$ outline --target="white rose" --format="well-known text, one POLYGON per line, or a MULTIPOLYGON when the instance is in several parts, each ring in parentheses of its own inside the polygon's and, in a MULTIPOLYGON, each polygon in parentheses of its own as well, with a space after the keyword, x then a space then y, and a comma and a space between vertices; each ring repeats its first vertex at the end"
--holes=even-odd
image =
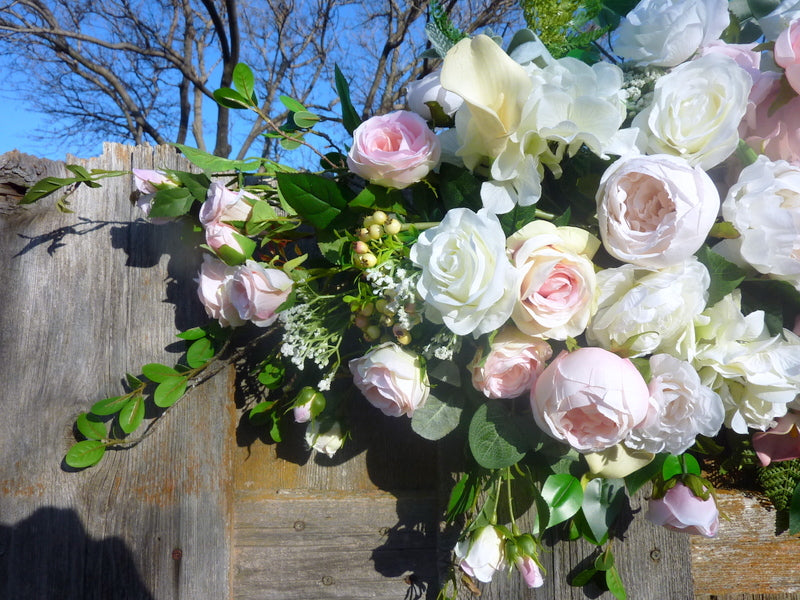
POLYGON ((332 423, 322 423, 317 420, 312 420, 308 424, 305 436, 305 441, 309 447, 317 452, 323 453, 332 458, 336 452, 343 446, 345 439, 339 422, 335 421, 332 423))
POLYGON ((700 374, 702 382, 720 395, 726 410, 725 424, 739 434, 747 433, 748 427, 763 431, 771 427, 776 419, 786 414, 788 404, 794 401, 800 388, 800 338, 785 329, 783 336, 770 337, 765 324, 763 311, 754 311, 745 316, 741 311, 741 295, 738 288, 700 315, 696 321, 695 330, 697 340, 691 361, 700 374))
POLYGON ((395 343, 389 342, 372 348, 361 358, 350 360, 349 366, 355 384, 370 403, 388 416, 412 415, 415 410, 424 404, 429 395, 430 387, 427 374, 423 368, 419 357, 403 349, 395 343))
POLYGON ((694 320, 705 308, 710 277, 706 267, 693 258, 661 270, 652 270, 629 265, 603 270, 598 273, 598 308, 586 332, 590 343, 610 349, 628 346, 637 356, 660 351, 678 355, 685 337, 690 334, 694 320))
POLYGON ((519 274, 516 299, 511 316, 518 328, 525 334, 561 340, 580 335, 585 329, 596 307, 596 279, 592 259, 599 246, 599 240, 584 230, 572 227, 557 227, 550 222, 538 220, 530 223, 508 238, 507 245, 511 259, 519 274))
POLYGON ((423 271, 416 287, 425 304, 426 316, 435 323, 443 323, 454 333, 461 335, 472 333, 475 337, 499 328, 510 317, 515 297, 516 272, 505 254, 505 236, 497 216, 483 211, 477 213, 465 208, 457 208, 449 211, 439 225, 422 233, 410 251, 410 258, 423 271))
POLYGON ((761 154, 755 163, 743 169, 736 184, 732 186, 722 206, 722 214, 727 221, 731 222, 740 234, 739 239, 726 241, 726 251, 736 251, 745 262, 761 273, 789 282, 800 291, 800 168, 783 161, 773 162, 761 154))
POLYGON ((723 425, 725 413, 721 398, 709 388, 703 385, 697 372, 689 363, 666 354, 656 354, 650 358, 651 378, 648 387, 651 393, 652 408, 644 422, 633 430, 625 442, 629 447, 653 453, 667 452, 678 456, 692 446, 697 435, 715 436, 723 425))
POLYGON ((432 117, 430 107, 425 103, 430 102, 437 102, 444 113, 449 116, 453 115, 463 103, 463 99, 457 94, 443 88, 441 82, 441 70, 437 70, 430 73, 421 79, 410 82, 407 87, 407 100, 408 108, 429 121, 432 117))
POLYGON ((680 65, 659 79, 656 83, 651 104, 634 118, 632 126, 640 129, 639 147, 643 152, 651 154, 669 154, 683 156, 692 166, 697 165, 706 170, 722 162, 736 149, 739 141, 738 127, 746 111, 752 82, 750 75, 731 58, 720 54, 710 54, 680 65))
POLYGON ((682 158, 663 154, 648 156, 629 156, 616 161, 603 174, 596 196, 600 234, 605 248, 613 256, 625 262, 647 267, 660 268, 683 261, 695 253, 703 243, 719 212, 720 199, 716 187, 710 177, 699 167, 692 167, 682 158))
POLYGON ((495 572, 502 569, 505 565, 504 548, 504 539, 494 526, 486 526, 473 533, 470 537, 460 541, 456 544, 454 551, 460 567, 467 575, 485 583, 491 581, 495 572))
POLYGON ((642 0, 621 22, 616 31, 614 46, 616 54, 636 64, 666 67, 674 67, 687 60, 702 46, 719 38, 729 23, 728 0, 642 0))

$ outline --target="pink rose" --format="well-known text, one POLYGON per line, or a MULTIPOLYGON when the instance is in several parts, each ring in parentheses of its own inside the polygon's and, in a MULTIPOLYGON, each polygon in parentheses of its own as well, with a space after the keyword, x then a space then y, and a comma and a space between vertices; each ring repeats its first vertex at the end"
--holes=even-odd
POLYGON ((235 192, 230 190, 220 182, 213 182, 209 187, 206 200, 200 207, 199 218, 204 227, 214 222, 218 224, 233 221, 247 221, 253 207, 245 199, 256 200, 252 195, 244 191, 235 192))
POLYGON ((539 375, 531 394, 531 404, 534 418, 539 427, 554 438, 565 442, 580 452, 597 452, 615 445, 625 439, 631 430, 646 418, 650 404, 650 394, 646 382, 631 361, 599 348, 590 347, 562 353, 539 375))
POLYGON ((136 205, 153 224, 165 224, 175 220, 174 218, 166 217, 149 217, 152 206, 152 202, 156 192, 160 189, 172 187, 177 187, 175 183, 166 176, 162 171, 141 169, 133 169, 134 183, 137 190, 141 195, 136 201, 136 205))
POLYGON ((277 309, 287 300, 292 288, 293 280, 281 270, 273 268, 266 268, 254 261, 248 260, 245 264, 237 268, 232 281, 230 291, 231 302, 236 308, 241 318, 251 322, 260 327, 267 327, 277 320, 277 309))
POLYGON ((488 398, 514 398, 529 391, 544 368, 546 361, 552 356, 552 350, 549 344, 541 339, 525 335, 511 326, 503 330, 494 338, 488 355, 484 358, 480 349, 468 367, 472 373, 472 382, 474 387, 488 398))
POLYGON ((231 285, 236 269, 205 253, 198 280, 198 295, 209 317, 218 320, 223 327, 231 326, 235 327, 244 324, 244 320, 239 315, 238 311, 231 301, 230 294, 231 285))
POLYGON ((776 425, 766 431, 754 433, 752 437, 752 444, 757 456, 764 468, 774 461, 784 461, 800 458, 800 414, 793 412, 789 412, 777 420, 776 425))
POLYGON ((238 231, 232 227, 218 222, 211 222, 205 228, 206 244, 215 251, 219 250, 223 246, 227 246, 240 254, 244 254, 244 250, 238 240, 234 237, 234 233, 238 233, 238 231))
POLYGON ((472 533, 470 537, 460 541, 456 545, 454 551, 460 567, 467 575, 485 583, 490 582, 495 572, 504 568, 505 564, 504 542, 502 534, 493 526, 486 526, 472 533))
POLYGON ((715 536, 719 525, 719 513, 713 496, 709 496, 707 500, 695 496, 689 487, 681 483, 677 484, 668 490, 662 499, 650 499, 645 517, 656 525, 661 525, 669 529, 709 537, 715 536))
POLYGON ((542 586, 544 582, 540 569, 532 557, 528 556, 519 556, 515 561, 515 565, 517 569, 522 576, 528 588, 537 588, 542 586))
POLYGON ((700 48, 695 58, 699 58, 708 54, 721 54, 732 58, 753 77, 754 81, 760 74, 760 70, 761 54, 753 50, 757 45, 755 42, 746 44, 730 44, 720 40, 715 40, 700 48))
POLYGON ((800 94, 800 19, 796 19, 790 23, 788 27, 781 32, 775 42, 774 51, 774 59, 776 64, 783 68, 788 82, 795 91, 800 94))
POLYGON ((719 212, 720 200, 716 186, 701 167, 692 167, 685 159, 675 156, 659 154, 648 156, 631 156, 620 159, 607 168, 603 175, 596 195, 599 227, 604 246, 609 253, 620 260, 640 266, 658 269, 681 263, 695 253, 703 243, 719 212))
POLYGON ((440 142, 422 117, 410 111, 396 111, 385 115, 372 117, 359 125, 354 132, 354 140, 347 159, 349 169, 354 173, 373 183, 387 187, 401 189, 419 181, 425 177, 431 169, 438 165, 441 153, 440 142))
POLYGON ((350 360, 349 365, 354 383, 370 403, 386 415, 391 416, 412 415, 414 411, 425 403, 430 391, 430 387, 427 374, 422 367, 419 357, 405 350, 395 343, 389 342, 372 348, 361 358, 350 360))
POLYGON ((739 127, 740 135, 750 147, 774 161, 785 160, 795 165, 800 165, 800 97, 794 97, 786 103, 780 106, 774 112, 770 109, 778 96, 780 89, 780 79, 776 73, 767 73, 756 83, 751 94, 746 114, 739 127))
POLYGON ((596 290, 595 268, 591 260, 601 242, 584 230, 571 227, 557 227, 549 222, 539 220, 530 223, 507 239, 507 247, 513 264, 519 272, 518 297, 511 316, 518 329, 526 334, 561 340, 579 335, 583 332, 596 308, 595 294, 596 290))

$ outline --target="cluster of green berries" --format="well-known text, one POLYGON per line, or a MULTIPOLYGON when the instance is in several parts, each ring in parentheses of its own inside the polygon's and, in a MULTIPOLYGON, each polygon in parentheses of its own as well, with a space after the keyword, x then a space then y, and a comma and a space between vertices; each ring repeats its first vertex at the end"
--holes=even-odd
MULTIPOLYGON (((355 314, 353 322, 363 333, 365 341, 370 342, 378 341, 386 328, 391 328, 394 339, 401 345, 408 345, 411 341, 411 335, 407 329, 396 323, 396 312, 392 311, 388 301, 382 297, 374 302, 367 303, 360 307, 355 314)), ((416 315, 416 305, 409 304, 404 307, 406 314, 416 315)))
POLYGON ((377 242, 385 237, 398 234, 401 230, 402 224, 395 218, 388 215, 383 211, 378 210, 364 218, 363 225, 356 232, 357 240, 353 243, 354 263, 358 268, 367 269, 376 266, 377 258, 370 247, 370 242, 377 242))

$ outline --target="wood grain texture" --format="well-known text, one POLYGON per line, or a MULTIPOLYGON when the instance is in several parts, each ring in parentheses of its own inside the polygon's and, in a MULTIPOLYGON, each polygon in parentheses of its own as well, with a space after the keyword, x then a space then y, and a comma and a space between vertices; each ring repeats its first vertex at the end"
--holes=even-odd
MULTIPOLYGON (((233 382, 229 372, 199 387, 164 416, 154 433, 131 451, 109 452, 98 467, 70 473, 61 460, 74 440, 74 418, 101 398, 122 393, 124 372, 139 373, 143 364, 155 361, 173 363, 180 357, 174 333, 205 320, 192 283, 200 260, 180 239, 192 233, 180 224, 157 226, 144 222, 129 201, 133 178, 106 180, 100 190, 82 189, 69 198, 74 215, 57 212, 52 198, 0 218, 0 408, 0 579, 0 599, 41 600, 225 598, 230 595, 231 440, 235 418, 229 407, 233 382)), ((186 167, 171 148, 126 147, 109 143, 102 158, 69 161, 100 169, 186 167)))

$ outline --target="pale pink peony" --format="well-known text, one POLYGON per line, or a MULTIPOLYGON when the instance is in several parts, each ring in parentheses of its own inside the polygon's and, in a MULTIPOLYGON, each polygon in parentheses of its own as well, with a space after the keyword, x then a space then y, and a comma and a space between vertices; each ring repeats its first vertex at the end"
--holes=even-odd
POLYGON ((647 384, 632 362, 603 349, 590 347, 562 353, 554 359, 539 377, 531 393, 531 403, 534 419, 541 429, 553 437, 567 443, 580 452, 597 452, 615 445, 625 439, 633 428, 640 424, 647 416, 650 404, 650 394, 647 384))
POLYGON ((662 499, 650 499, 645 517, 656 525, 661 525, 672 530, 709 537, 715 537, 719 524, 719 514, 713 495, 705 500, 694 495, 690 488, 680 482, 668 490, 662 499))
POLYGON ((388 416, 412 415, 415 410, 424 404, 429 395, 430 387, 427 374, 423 368, 419 357, 405 350, 395 343, 389 342, 372 348, 361 358, 350 360, 349 366, 355 384, 369 402, 388 416))
POLYGON ((493 340, 488 355, 484 358, 480 349, 468 367, 472 373, 472 382, 475 389, 481 392, 488 398, 514 398, 529 391, 544 368, 546 361, 552 356, 552 349, 546 341, 524 334, 512 327, 508 327, 501 331, 493 340))
POLYGON ((757 432, 752 435, 752 445, 762 465, 766 467, 772 462, 792 460, 800 457, 800 414, 793 412, 788 412, 787 414, 779 418, 774 426, 765 432, 757 432))
POLYGON ((785 75, 789 83, 796 93, 800 93, 800 19, 796 19, 790 23, 788 27, 781 32, 775 42, 774 51, 774 57, 775 63, 784 69, 785 75))
POLYGON ((359 125, 354 132, 354 140, 347 159, 349 169, 354 173, 373 183, 387 187, 401 189, 421 180, 439 163, 441 151, 440 142, 423 118, 411 111, 396 111, 385 115, 372 117, 359 125))
POLYGON ((243 325, 245 321, 239 316, 239 312, 233 304, 230 297, 231 285, 236 269, 207 254, 203 256, 203 261, 198 279, 198 296, 205 309, 208 316, 218 320, 223 327, 243 325))
POLYGON ((277 318, 277 309, 287 300, 293 285, 292 279, 281 270, 273 268, 266 268, 253 260, 248 260, 245 264, 237 268, 232 280, 230 292, 231 301, 242 319, 253 322, 256 326, 266 327, 274 323, 277 318))

